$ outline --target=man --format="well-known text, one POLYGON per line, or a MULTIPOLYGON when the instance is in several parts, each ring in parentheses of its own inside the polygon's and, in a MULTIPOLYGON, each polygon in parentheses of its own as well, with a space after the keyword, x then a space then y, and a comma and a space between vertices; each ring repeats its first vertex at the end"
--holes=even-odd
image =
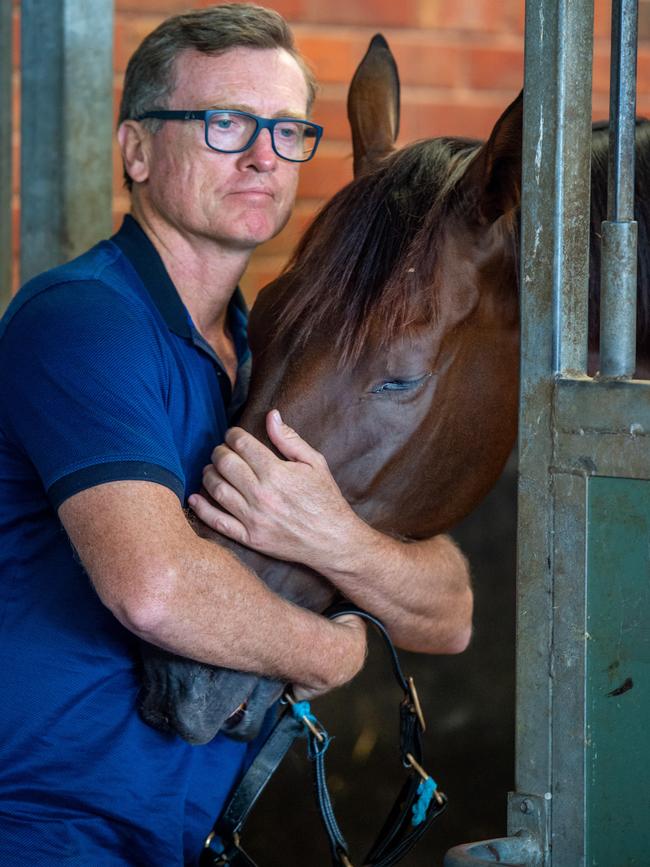
MULTIPOLYGON (((31 281, 14 300, 0 327, 0 531, 1 537, 0 692, 3 701, 0 774, 0 860, 3 865, 175 865, 196 863, 202 842, 252 748, 222 736, 197 748, 145 726, 136 713, 138 638, 204 662, 278 677, 311 691, 329 690, 354 676, 363 663, 366 634, 355 617, 333 623, 281 601, 227 551, 194 535, 182 507, 196 490, 213 447, 225 438, 228 413, 241 398, 246 361, 245 317, 235 289, 254 248, 284 227, 294 200, 300 164, 287 157, 285 141, 293 127, 271 122, 283 117, 307 123, 314 85, 281 16, 261 8, 233 4, 170 18, 143 42, 127 69, 118 136, 132 193, 132 213, 117 234, 74 261, 31 281), (181 112, 181 116, 143 117, 167 111, 181 112), (247 125, 243 142, 236 124, 247 125)), ((452 652, 464 648, 470 631, 471 593, 464 558, 443 536, 414 546, 382 538, 381 558, 365 548, 377 535, 358 520, 341 497, 324 464, 305 442, 270 414, 269 438, 302 474, 301 490, 287 499, 299 557, 310 566, 322 527, 337 522, 347 583, 365 579, 356 599, 377 611, 400 641, 422 650, 452 652), (386 558, 409 575, 409 594, 402 599, 384 576, 386 558), (301 530, 301 497, 321 502, 320 518, 301 530)), ((215 457, 218 467, 233 459, 255 465, 262 444, 236 430, 215 457)), ((262 545, 282 551, 286 543, 273 528, 262 545)), ((204 501, 197 499, 195 508, 216 522, 204 501)))

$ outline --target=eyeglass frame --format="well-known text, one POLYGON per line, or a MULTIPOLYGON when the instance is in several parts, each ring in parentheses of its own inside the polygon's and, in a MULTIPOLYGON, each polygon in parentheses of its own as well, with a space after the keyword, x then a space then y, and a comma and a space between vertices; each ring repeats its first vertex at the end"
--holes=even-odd
POLYGON ((269 129, 270 137, 273 151, 281 159, 296 163, 303 163, 311 160, 315 154, 324 130, 322 126, 308 120, 292 117, 265 118, 248 112, 234 109, 211 109, 209 110, 159 110, 146 112, 133 119, 140 121, 147 119, 170 120, 202 120, 204 124, 204 137, 206 145, 212 150, 219 153, 243 153, 252 147, 262 129, 269 129), (252 118, 256 123, 256 128, 245 147, 235 150, 225 150, 214 147, 208 140, 208 126, 210 118, 216 114, 226 114, 242 116, 252 118), (277 150, 274 137, 274 129, 277 124, 284 122, 300 123, 312 127, 315 131, 315 140, 312 152, 305 160, 293 159, 282 154, 277 150))

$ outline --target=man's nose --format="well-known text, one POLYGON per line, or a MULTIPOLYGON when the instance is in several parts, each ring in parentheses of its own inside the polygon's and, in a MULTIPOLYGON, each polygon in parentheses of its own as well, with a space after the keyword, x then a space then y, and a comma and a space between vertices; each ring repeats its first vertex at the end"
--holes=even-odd
POLYGON ((240 156, 246 167, 250 167, 265 172, 273 170, 277 164, 278 158, 273 149, 270 129, 262 129, 259 133, 251 147, 240 156))

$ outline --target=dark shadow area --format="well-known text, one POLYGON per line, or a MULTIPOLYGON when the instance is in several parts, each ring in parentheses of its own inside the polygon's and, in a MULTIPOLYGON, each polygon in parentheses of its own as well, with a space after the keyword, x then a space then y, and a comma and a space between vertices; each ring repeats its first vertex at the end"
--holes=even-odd
MULTIPOLYGON (((407 867, 439 867, 447 848, 462 843, 506 834, 506 795, 514 786, 514 754, 516 463, 513 457, 498 483, 480 507, 452 533, 471 560, 475 592, 475 633, 469 649, 461 656, 437 657, 400 653, 404 671, 415 678, 428 724, 425 740, 425 767, 449 797, 449 807, 414 850, 400 863, 407 867)), ((367 666, 353 684, 314 703, 313 709, 334 737, 327 756, 328 776, 339 823, 351 847, 354 865, 358 865, 377 834, 404 778, 398 751, 398 705, 402 695, 393 678, 386 650, 374 634, 367 666)), ((244 846, 262 867, 330 867, 326 838, 320 825, 312 789, 312 775, 304 741, 295 745, 259 802, 244 834, 244 846)))

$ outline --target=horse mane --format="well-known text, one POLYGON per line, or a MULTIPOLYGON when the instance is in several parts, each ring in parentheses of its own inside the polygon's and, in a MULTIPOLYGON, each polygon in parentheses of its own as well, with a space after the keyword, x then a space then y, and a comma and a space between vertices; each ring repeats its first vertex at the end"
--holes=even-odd
MULTIPOLYGON (((638 284, 637 307, 637 350, 639 357, 650 356, 650 197, 647 192, 650 187, 650 122, 638 120, 636 131, 635 172, 635 216, 638 226, 637 278, 638 284)), ((607 187, 609 136, 607 122, 594 124, 592 141, 591 186, 590 282, 589 301, 589 331, 591 348, 597 347, 600 331, 600 306, 601 222, 607 219, 607 187)))
MULTIPOLYGON (((276 339, 281 339, 289 333, 300 346, 325 325, 343 364, 357 359, 371 334, 380 346, 385 345, 398 333, 423 320, 434 321, 437 311, 435 277, 443 226, 456 214, 466 213, 468 205, 454 191, 481 143, 464 139, 438 138, 417 142, 390 154, 372 171, 362 175, 340 190, 321 210, 299 244, 283 272, 268 288, 276 294, 276 339), (375 333, 379 322, 382 333, 375 333)), ((637 123, 635 183, 638 230, 638 278, 637 345, 640 356, 650 356, 650 198, 646 194, 650 184, 650 121, 637 123)), ((589 318, 590 347, 597 347, 599 336, 600 234, 607 211, 608 128, 606 123, 594 125, 592 148, 589 318)), ((518 214, 503 227, 509 233, 515 261, 518 265, 518 214)))
POLYGON ((436 300, 433 284, 442 226, 454 202, 452 191, 480 144, 460 139, 440 138, 415 143, 389 155, 372 171, 353 180, 327 203, 309 228, 282 274, 269 288, 277 291, 277 339, 291 331, 293 339, 303 345, 325 322, 343 363, 357 358, 378 321, 383 333, 373 335, 380 345, 416 322, 436 316, 436 300), (424 243, 421 234, 424 227, 428 233, 424 243))

